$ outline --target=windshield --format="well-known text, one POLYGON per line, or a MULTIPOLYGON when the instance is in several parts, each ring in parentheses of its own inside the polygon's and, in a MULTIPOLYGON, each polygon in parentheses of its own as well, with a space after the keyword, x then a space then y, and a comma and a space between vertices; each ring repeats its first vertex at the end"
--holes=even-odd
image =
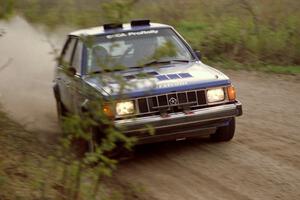
POLYGON ((105 69, 111 69, 118 66, 126 67, 130 68, 143 66, 147 63, 154 61, 181 60, 186 60, 188 61, 194 59, 190 52, 180 38, 175 33, 172 29, 168 28, 163 29, 158 29, 138 31, 118 33, 117 34, 97 36, 92 43, 93 45, 88 50, 87 68, 87 73, 99 72, 105 69))

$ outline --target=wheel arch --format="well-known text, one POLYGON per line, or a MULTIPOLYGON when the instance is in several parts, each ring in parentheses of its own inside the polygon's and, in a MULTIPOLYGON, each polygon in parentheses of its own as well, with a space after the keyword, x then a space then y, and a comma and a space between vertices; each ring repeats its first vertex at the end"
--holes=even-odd
POLYGON ((53 87, 54 97, 55 95, 56 100, 60 100, 59 101, 61 100, 60 95, 59 87, 57 83, 55 83, 53 87))

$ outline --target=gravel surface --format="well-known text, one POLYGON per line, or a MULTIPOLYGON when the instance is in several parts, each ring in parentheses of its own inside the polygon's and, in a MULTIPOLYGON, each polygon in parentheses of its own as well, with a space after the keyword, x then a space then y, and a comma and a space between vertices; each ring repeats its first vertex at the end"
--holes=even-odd
POLYGON ((151 197, 162 200, 201 199, 205 200, 210 199, 254 199, 271 200, 275 199, 296 200, 300 199, 300 108, 299 104, 300 94, 300 77, 273 75, 242 71, 225 71, 232 79, 238 91, 238 97, 243 103, 244 115, 237 120, 236 137, 229 143, 212 143, 206 138, 192 140, 181 142, 171 142, 144 146, 137 149, 135 157, 121 164, 117 173, 123 180, 143 186, 151 197))

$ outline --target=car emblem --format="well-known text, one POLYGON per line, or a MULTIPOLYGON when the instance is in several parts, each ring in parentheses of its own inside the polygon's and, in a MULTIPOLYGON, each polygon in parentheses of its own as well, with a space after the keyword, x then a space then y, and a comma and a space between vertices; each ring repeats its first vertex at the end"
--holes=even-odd
POLYGON ((176 105, 177 103, 177 99, 173 97, 169 99, 169 105, 176 105))

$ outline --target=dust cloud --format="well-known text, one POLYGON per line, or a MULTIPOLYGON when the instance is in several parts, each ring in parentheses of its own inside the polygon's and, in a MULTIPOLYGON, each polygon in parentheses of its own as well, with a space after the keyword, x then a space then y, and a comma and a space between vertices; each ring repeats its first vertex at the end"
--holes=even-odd
POLYGON ((34 27, 20 17, 16 17, 7 22, 0 22, 0 29, 5 30, 5 34, 0 39, 0 102, 3 110, 7 111, 13 118, 31 130, 42 131, 57 132, 56 109, 52 89, 55 64, 55 56, 51 53, 53 50, 49 41, 57 48, 61 48, 68 30, 62 30, 49 34, 41 27, 34 27))

